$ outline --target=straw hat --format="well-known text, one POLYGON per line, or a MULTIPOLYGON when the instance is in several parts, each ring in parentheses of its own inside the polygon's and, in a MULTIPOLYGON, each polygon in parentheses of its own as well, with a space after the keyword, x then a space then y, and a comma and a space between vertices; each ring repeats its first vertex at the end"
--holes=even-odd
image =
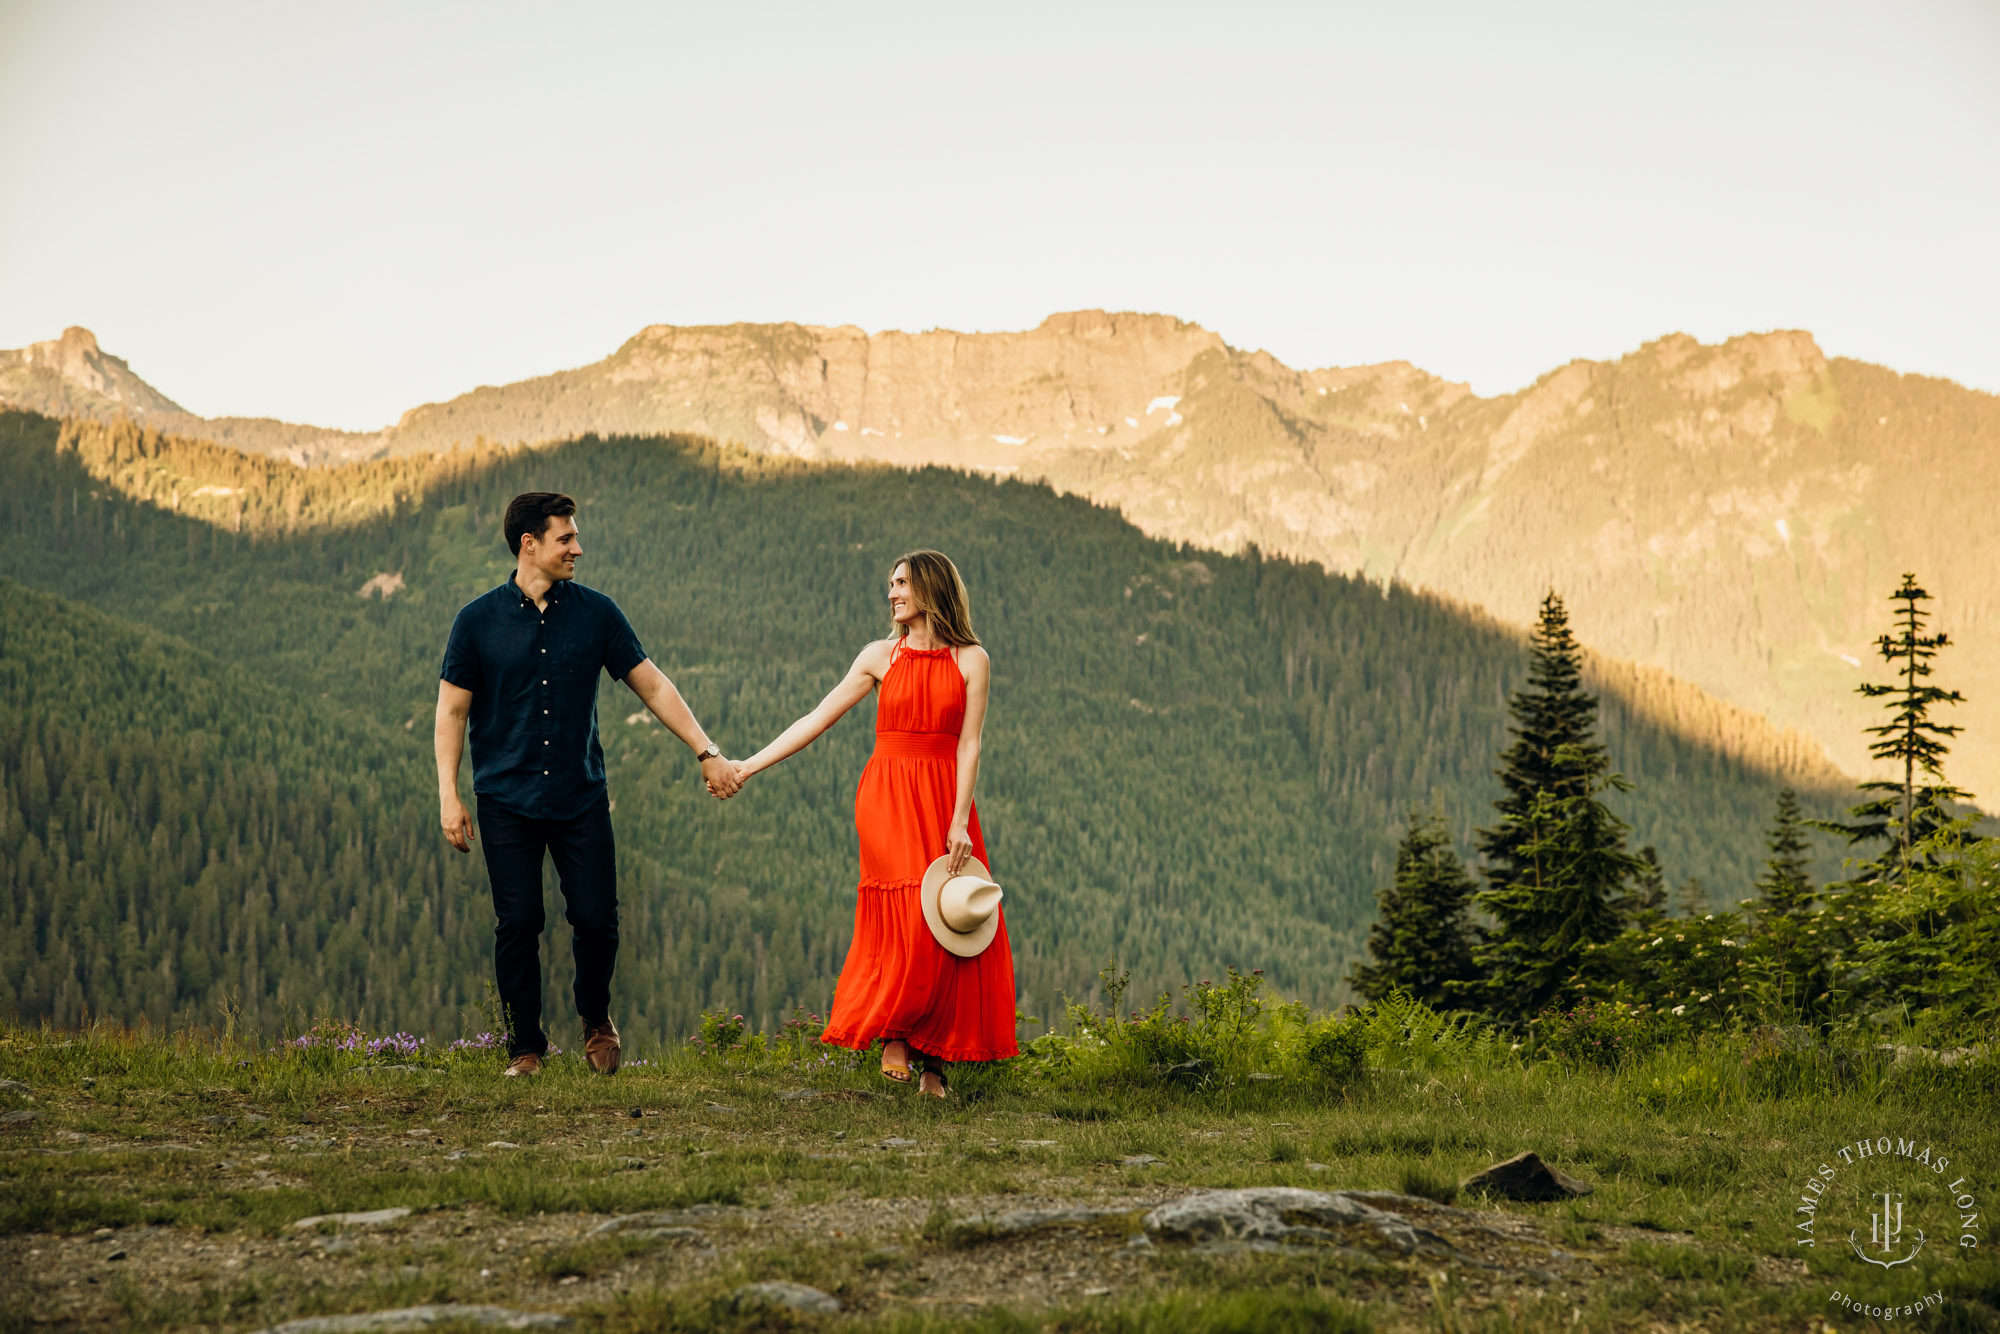
POLYGON ((943 948, 962 957, 975 957, 991 945, 1000 924, 1001 887, 990 879, 986 866, 969 856, 957 875, 948 873, 949 856, 941 856, 928 866, 921 885, 922 912, 931 931, 943 948))

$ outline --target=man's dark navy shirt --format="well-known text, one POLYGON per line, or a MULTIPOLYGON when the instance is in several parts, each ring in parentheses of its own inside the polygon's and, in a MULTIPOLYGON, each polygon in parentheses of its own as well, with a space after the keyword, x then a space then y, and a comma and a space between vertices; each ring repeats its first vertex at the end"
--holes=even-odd
POLYGON ((464 606, 455 619, 444 654, 441 678, 473 694, 469 720, 475 794, 525 816, 566 821, 585 813, 606 796, 606 779, 595 708, 599 669, 621 681, 647 657, 624 614, 610 598, 572 581, 554 582, 545 596, 546 612, 520 591, 511 575, 505 583, 464 606))

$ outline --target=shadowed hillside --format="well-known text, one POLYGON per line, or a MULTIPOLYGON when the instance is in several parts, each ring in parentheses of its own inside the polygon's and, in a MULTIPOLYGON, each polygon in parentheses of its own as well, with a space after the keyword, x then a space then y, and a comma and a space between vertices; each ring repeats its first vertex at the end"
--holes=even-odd
MULTIPOLYGON (((479 998, 488 934, 478 862, 443 856, 434 825, 428 734, 441 644, 456 607, 506 574, 499 513, 515 491, 560 485, 580 498, 585 581, 619 598, 649 649, 731 753, 746 754, 819 698, 865 640, 882 634, 884 564, 901 548, 934 542, 961 561, 998 668, 981 810, 1015 913, 1024 1008, 1045 1016, 1061 992, 1089 993, 1097 967, 1112 953, 1134 965, 1141 989, 1211 974, 1227 962, 1265 968, 1279 990, 1329 1002, 1361 944, 1407 803, 1437 792, 1462 838, 1488 818, 1505 696, 1524 668, 1515 634, 1428 597, 1254 556, 1218 557, 1146 538, 1109 512, 1038 487, 935 470, 823 469, 729 452, 692 440, 588 440, 550 450, 364 464, 352 474, 305 471, 197 442, 0 414, 0 511, 41 533, 41 557, 20 576, 69 602, 16 600, 7 648, 11 734, 4 771, 14 943, 70 941, 74 972, 17 999, 23 1013, 75 1018, 56 998, 77 995, 109 1013, 213 1014, 228 976, 257 1022, 326 1003, 382 1024, 430 1024, 479 998), (144 732, 154 747, 193 747, 219 710, 271 739, 274 793, 351 791, 347 844, 324 891, 282 900, 253 867, 230 914, 275 914, 287 932, 275 950, 394 949, 392 923, 451 922, 421 968, 373 969, 366 998, 292 966, 210 968, 208 989, 116 992, 131 971, 99 939, 166 951, 170 896, 232 850, 296 842, 259 799, 208 801, 199 820, 171 823, 118 794, 166 762, 135 760, 99 785, 91 758, 144 732), (149 668, 68 678, 99 638, 144 636, 149 668), (131 497, 103 478, 188 484, 181 510, 131 497), (164 838, 172 870, 113 872, 164 838), (242 495, 188 498, 216 466, 242 495), (388 883, 399 915, 353 910, 388 883), (319 487, 366 504, 320 515, 319 487), (84 913, 70 885, 99 884, 84 913), (329 741, 335 722, 365 741, 329 741)), ((624 1011, 651 1032, 680 1032, 708 1004, 776 1019, 794 1002, 823 1005, 846 943, 854 878, 851 791, 870 743, 869 708, 727 806, 707 799, 685 754, 610 683, 601 695, 630 929, 620 972, 624 1011)), ((1733 754, 1661 720, 1704 726, 1695 696, 1622 684, 1613 671, 1605 725, 1615 762, 1639 787, 1620 804, 1675 877, 1698 875, 1722 901, 1747 893, 1777 782, 1824 790, 1838 780, 1803 749, 1708 707, 1709 726, 1739 735, 1733 754)))

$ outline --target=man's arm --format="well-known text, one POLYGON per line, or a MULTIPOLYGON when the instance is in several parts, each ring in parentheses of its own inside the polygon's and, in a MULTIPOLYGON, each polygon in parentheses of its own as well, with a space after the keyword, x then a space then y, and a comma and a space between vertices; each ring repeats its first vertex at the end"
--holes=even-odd
POLYGON ((434 746, 439 787, 441 825, 446 838, 460 852, 469 852, 475 833, 470 815, 459 794, 458 777, 467 721, 473 698, 470 691, 441 679, 434 731, 434 746))
MULTIPOLYGON (((624 682, 659 721, 692 750, 699 752, 709 748, 711 741, 672 682, 650 659, 646 659, 625 676, 624 682)), ((701 761, 702 778, 713 793, 724 798, 734 795, 741 785, 733 765, 718 754, 701 761)))

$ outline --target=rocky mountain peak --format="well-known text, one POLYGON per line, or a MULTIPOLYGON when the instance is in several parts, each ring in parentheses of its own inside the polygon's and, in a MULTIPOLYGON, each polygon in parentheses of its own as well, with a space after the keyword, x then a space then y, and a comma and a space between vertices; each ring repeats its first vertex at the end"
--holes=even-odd
POLYGON ((39 342, 14 351, 0 351, 0 401, 22 400, 35 407, 34 395, 22 392, 12 381, 40 378, 57 380, 134 413, 165 412, 179 413, 182 409, 132 372, 125 360, 103 352, 92 330, 72 325, 57 339, 39 342))

